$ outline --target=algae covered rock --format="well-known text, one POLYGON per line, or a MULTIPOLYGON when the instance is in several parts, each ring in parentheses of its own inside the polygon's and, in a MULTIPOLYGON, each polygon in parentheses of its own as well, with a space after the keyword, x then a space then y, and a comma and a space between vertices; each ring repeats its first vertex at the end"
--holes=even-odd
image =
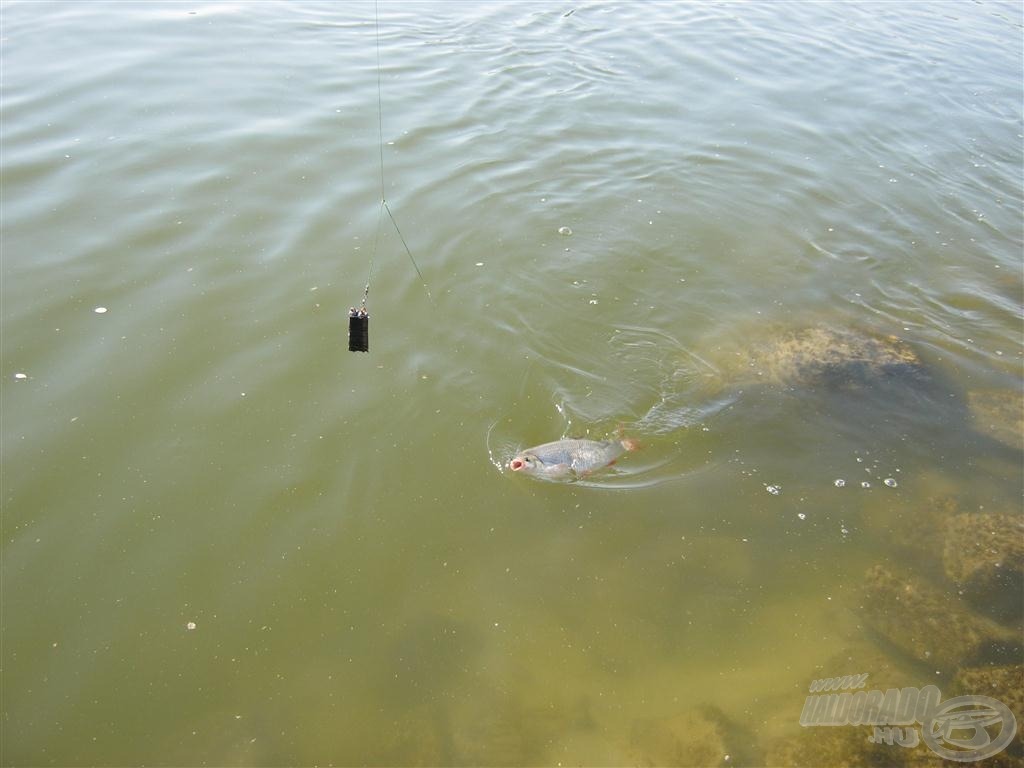
POLYGON ((902 755, 897 751, 902 748, 881 744, 873 744, 868 740, 872 732, 872 727, 843 726, 839 727, 806 727, 795 735, 777 740, 769 746, 764 764, 768 766, 785 766, 789 768, 862 768, 868 766, 887 768, 898 764, 902 755))
POLYGON ((731 756, 726 741, 726 729, 721 721, 700 710, 694 709, 670 717, 654 719, 641 719, 634 721, 630 741, 632 765, 650 767, 655 766, 702 767, 725 766, 730 765, 731 756))
POLYGON ((920 358, 906 342, 895 336, 820 327, 811 327, 781 334, 764 345, 754 345, 742 358, 748 373, 760 381, 787 386, 824 386, 834 388, 853 388, 893 379, 916 381, 927 378, 920 358))
POLYGON ((899 577, 879 565, 867 571, 859 612, 866 625, 893 646, 917 660, 943 670, 952 670, 990 654, 1004 655, 1020 649, 1020 637, 990 619, 976 614, 952 591, 944 591, 915 579, 899 577))
POLYGON ((952 766, 958 768, 1024 768, 1024 762, 1016 755, 1011 752, 1009 748, 991 757, 976 761, 953 761, 940 756, 927 747, 924 743, 920 743, 914 749, 902 750, 902 761, 891 765, 895 768, 948 768, 952 766))
POLYGON ((545 752, 558 735, 569 728, 565 712, 560 709, 531 705, 521 699, 497 690, 491 690, 474 699, 466 699, 455 702, 445 712, 445 731, 450 758, 444 763, 468 765, 540 765, 544 760, 545 752))
POLYGON ((1021 731, 1024 727, 1024 664, 1017 663, 1008 665, 971 667, 959 670, 954 680, 954 686, 958 695, 986 696, 1000 702, 1008 707, 1016 720, 1017 734, 1004 751, 982 762, 986 768, 1024 768, 1024 741, 1021 737, 1021 731))
MULTIPOLYGON (((907 503, 894 508, 888 505, 870 505, 863 512, 863 527, 887 546, 921 559, 931 560, 941 556, 945 542, 944 528, 948 520, 961 511, 961 506, 953 494, 932 495, 920 500, 910 493, 907 503)), ((928 483, 934 482, 929 478, 928 483)), ((936 484, 942 483, 937 479, 936 484)))
POLYGON ((921 681, 920 671, 914 663, 881 649, 866 633, 860 633, 855 637, 844 640, 842 649, 829 658, 826 662, 815 666, 809 679, 819 680, 831 677, 855 676, 866 673, 865 688, 883 690, 919 685, 921 681))
MULTIPOLYGON (((1018 734, 1024 719, 1024 667, 1020 664, 997 666, 982 666, 963 668, 958 671, 949 690, 943 688, 944 700, 961 696, 985 696, 996 700, 1007 706, 1015 718, 1018 734)), ((946 759, 935 752, 923 742, 911 749, 902 751, 902 765, 906 768, 940 768, 944 766, 958 765, 967 768, 1024 768, 1024 744, 1017 734, 1002 750, 982 760, 965 762, 946 759)), ((998 738, 1003 728, 1013 726, 1002 721, 985 726, 990 738, 998 738)), ((962 738, 970 735, 970 730, 962 730, 957 735, 962 738)))
POLYGON ((1024 394, 1018 390, 982 390, 969 392, 967 396, 968 406, 974 426, 977 430, 1014 449, 1024 450, 1024 394))
POLYGON ((954 680, 954 686, 960 695, 981 695, 999 700, 1009 708, 1017 720, 1019 729, 1024 727, 1024 664, 1012 664, 1012 665, 968 667, 958 671, 954 680))
POLYGON ((944 533, 943 563, 947 577, 962 586, 965 597, 988 612, 1004 620, 1019 620, 1024 612, 1024 518, 998 513, 963 513, 952 516, 945 522, 944 533))

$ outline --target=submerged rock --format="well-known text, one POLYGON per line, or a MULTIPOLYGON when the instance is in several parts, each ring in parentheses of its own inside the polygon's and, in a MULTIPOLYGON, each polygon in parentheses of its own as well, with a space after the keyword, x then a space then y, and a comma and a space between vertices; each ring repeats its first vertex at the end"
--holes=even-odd
POLYGON ((921 662, 942 670, 952 670, 990 655, 1005 655, 1020 649, 1020 637, 990 619, 977 615, 956 595, 913 579, 896 576, 880 565, 867 571, 860 613, 866 624, 893 646, 921 662))
POLYGON ((805 727, 797 734, 776 741, 769 747, 764 764, 768 766, 785 766, 789 768, 862 768, 866 766, 875 766, 889 768, 898 762, 902 755, 894 751, 902 748, 881 744, 873 744, 867 739, 872 733, 872 727, 841 726, 837 727, 805 727))
POLYGON ((984 390, 969 392, 967 396, 968 406, 974 426, 977 430, 1014 449, 1024 450, 1024 395, 1018 390, 984 390))
POLYGON ((892 763, 892 767, 907 768, 949 768, 953 766, 957 768, 1024 768, 1024 762, 1019 757, 1012 753, 1012 746, 994 756, 979 761, 957 762, 941 757, 929 748, 922 742, 912 749, 907 750, 901 749, 902 761, 892 763))
POLYGON ((669 717, 657 719, 639 719, 633 722, 631 737, 631 764, 644 767, 658 766, 699 767, 726 766, 730 764, 731 754, 726 742, 726 730, 720 719, 711 717, 708 713, 695 709, 669 717))
POLYGON ((920 358, 906 342, 895 336, 835 330, 825 327, 811 327, 783 334, 766 345, 752 348, 747 354, 745 369, 760 381, 787 386, 824 386, 834 388, 854 388, 893 379, 922 380, 927 378, 920 358))
MULTIPOLYGON (((949 519, 961 511, 960 504, 953 494, 935 495, 919 500, 911 493, 907 503, 896 506, 875 504, 869 506, 862 512, 864 528, 886 546, 920 559, 932 561, 940 557, 945 543, 944 526, 949 519)), ((940 478, 928 478, 917 485, 926 487, 942 482, 940 478)))
POLYGON ((970 667, 959 670, 954 680, 957 695, 982 695, 999 700, 1009 708, 1017 720, 1019 728, 1024 726, 1024 665, 1020 664, 1011 665, 970 667))
POLYGON ((865 688, 884 690, 919 685, 921 681, 920 672, 916 665, 897 655, 886 653, 864 633, 843 641, 842 648, 821 665, 816 666, 807 680, 851 676, 867 673, 865 688))
POLYGON ((578 720, 589 716, 589 711, 562 700, 552 701, 548 695, 532 700, 498 688, 480 691, 476 696, 459 697, 446 706, 442 705, 447 752, 441 765, 540 765, 545 763, 547 752, 561 735, 587 726, 578 720))
POLYGON ((1019 621, 1024 613, 1024 518, 996 513, 961 513, 945 521, 944 532, 943 562, 947 577, 962 586, 964 596, 985 611, 1005 621, 1019 621))

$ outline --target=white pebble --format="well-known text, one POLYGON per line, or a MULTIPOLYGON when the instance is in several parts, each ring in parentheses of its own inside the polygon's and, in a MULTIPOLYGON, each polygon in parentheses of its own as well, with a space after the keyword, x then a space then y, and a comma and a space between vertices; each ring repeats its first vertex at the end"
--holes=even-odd
POLYGON ((102 306, 99 306, 94 309, 95 314, 103 314, 107 313, 108 309, 107 308, 102 306))

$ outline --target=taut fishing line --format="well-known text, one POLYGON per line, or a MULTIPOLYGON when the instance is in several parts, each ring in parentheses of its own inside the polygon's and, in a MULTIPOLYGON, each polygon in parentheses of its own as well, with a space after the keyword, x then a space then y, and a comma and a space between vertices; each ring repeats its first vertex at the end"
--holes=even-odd
POLYGON ((422 284, 431 303, 434 303, 430 290, 387 202, 385 193, 384 154, 380 43, 380 36, 378 2, 374 1, 377 81, 379 166, 381 197, 378 218, 363 296, 359 308, 351 307, 349 311, 349 351, 368 352, 369 347, 368 330, 369 315, 367 305, 371 277, 384 213, 386 212, 422 284))

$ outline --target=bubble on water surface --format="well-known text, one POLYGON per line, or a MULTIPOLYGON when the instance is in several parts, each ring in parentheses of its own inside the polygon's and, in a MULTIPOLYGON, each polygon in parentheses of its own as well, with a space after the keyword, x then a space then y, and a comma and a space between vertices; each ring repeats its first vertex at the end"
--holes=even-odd
POLYGON ((197 625, 194 621, 189 621, 186 625, 186 629, 190 631, 195 630, 197 625))
POLYGON ((897 487, 898 483, 895 479, 890 477, 891 478, 887 478, 883 481, 886 486, 891 487, 897 487))
POLYGON ((834 482, 835 487, 840 488, 844 487, 846 483, 846 481, 845 480, 841 478, 837 478, 834 482))
POLYGON ((558 233, 562 235, 568 236, 573 234, 571 228, 567 226, 563 226, 558 229, 558 233))
POLYGON ((769 485, 765 487, 767 492, 773 495, 779 495, 781 492, 781 486, 775 485, 769 485))
POLYGON ((871 488, 871 483, 867 481, 863 481, 862 483, 861 481, 861 487, 867 489, 871 488))
POLYGON ((17 380, 25 380, 28 378, 27 374, 20 372, 14 374, 14 378, 17 380))
POLYGON ((108 312, 107 308, 102 306, 98 306, 94 308, 94 312, 97 314, 104 314, 108 312))

